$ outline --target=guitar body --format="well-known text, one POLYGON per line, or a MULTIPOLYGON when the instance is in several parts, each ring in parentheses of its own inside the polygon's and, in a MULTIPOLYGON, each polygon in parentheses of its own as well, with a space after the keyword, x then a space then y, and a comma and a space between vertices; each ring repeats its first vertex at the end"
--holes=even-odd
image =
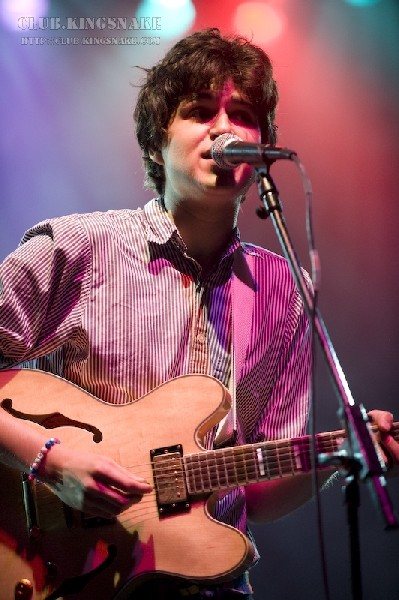
MULTIPOLYGON (((125 511, 112 523, 85 522, 79 512, 66 509, 60 500, 44 485, 36 484, 36 503, 41 533, 34 540, 28 535, 21 483, 21 474, 0 464, 0 600, 14 600, 19 597, 34 600, 54 600, 58 598, 109 600, 129 598, 140 583, 148 577, 165 574, 211 584, 233 579, 251 564, 254 550, 249 540, 238 531, 211 518, 211 508, 216 496, 190 498, 190 507, 164 516, 160 513, 156 490, 125 511), (25 580, 32 586, 31 595, 15 595, 16 584, 25 580), (76 590, 69 595, 66 590, 76 590)), ((0 403, 5 407, 4 399, 12 399, 12 410, 28 415, 60 413, 71 422, 52 428, 47 428, 28 419, 28 425, 43 430, 43 442, 53 436, 59 437, 63 444, 103 454, 155 485, 150 450, 181 445, 185 455, 202 449, 200 440, 229 410, 229 393, 218 381, 208 376, 194 375, 180 377, 161 386, 135 403, 119 406, 106 404, 65 380, 50 374, 32 370, 10 370, 0 372, 0 403)))

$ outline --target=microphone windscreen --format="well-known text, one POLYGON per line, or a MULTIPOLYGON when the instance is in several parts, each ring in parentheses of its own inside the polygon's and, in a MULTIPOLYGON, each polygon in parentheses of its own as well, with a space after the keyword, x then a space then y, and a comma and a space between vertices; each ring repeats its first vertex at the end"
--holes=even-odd
POLYGON ((239 137, 233 134, 228 133, 224 133, 217 137, 213 143, 210 150, 211 157, 218 166, 223 169, 229 170, 233 169, 236 165, 232 165, 227 162, 223 154, 224 150, 230 143, 234 142, 238 142, 243 141, 239 137))

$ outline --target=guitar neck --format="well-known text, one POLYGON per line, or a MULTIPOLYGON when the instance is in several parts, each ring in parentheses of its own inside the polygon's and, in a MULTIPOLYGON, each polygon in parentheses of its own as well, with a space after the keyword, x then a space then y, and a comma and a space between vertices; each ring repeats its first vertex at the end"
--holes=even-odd
MULTIPOLYGON (((294 476, 300 473, 310 472, 312 465, 312 441, 310 436, 296 438, 265 442, 234 447, 230 447, 185 455, 183 460, 188 493, 192 495, 198 495, 262 481, 294 476)), ((330 454, 336 452, 344 439, 345 435, 344 429, 338 431, 321 433, 316 435, 315 445, 317 454, 322 453, 330 454)), ((399 442, 399 423, 394 423, 391 434, 399 442)))

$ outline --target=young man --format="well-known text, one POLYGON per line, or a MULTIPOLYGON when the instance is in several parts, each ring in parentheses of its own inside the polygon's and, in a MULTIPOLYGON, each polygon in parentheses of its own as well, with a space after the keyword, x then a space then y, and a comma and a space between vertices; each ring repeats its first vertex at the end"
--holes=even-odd
MULTIPOLYGON (((142 149, 148 184, 159 195, 142 209, 68 216, 43 222, 28 232, 19 248, 1 266, 0 353, 3 368, 34 361, 34 367, 63 376, 108 403, 123 404, 134 402, 168 381, 183 375, 211 375, 231 392, 233 408, 221 425, 210 427, 203 442, 208 449, 304 435, 307 421, 310 350, 307 318, 285 260, 265 250, 240 241, 236 223, 240 205, 253 179, 253 171, 246 163, 229 170, 219 169, 209 155, 211 145, 221 134, 231 133, 248 142, 274 143, 276 138, 274 121, 277 93, 269 57, 260 49, 240 38, 225 38, 215 29, 193 34, 177 43, 159 64, 149 70, 135 109, 138 141, 142 149)), ((47 455, 37 461, 37 475, 71 508, 110 519, 135 505, 146 507, 157 483, 111 458, 61 441, 61 445, 51 442, 47 455)), ((247 519, 272 520, 294 509, 311 496, 310 476, 305 475, 242 486, 223 492, 211 509, 216 519, 248 534, 247 519)), ((132 598, 250 598, 252 592, 244 566, 242 572, 192 580, 151 580, 132 594, 132 598)), ((2 461, 26 473, 45 440, 41 432, 2 410, 0 414, 2 461)), ((146 425, 152 436, 149 451, 158 431, 173 427, 184 432, 184 423, 170 423, 168 395, 146 425)), ((203 540, 207 562, 217 564, 221 556, 212 553, 212 541, 203 540)), ((388 432, 393 418, 385 413, 374 413, 383 431, 388 432)), ((183 415, 194 410, 196 389, 181 408, 183 415)), ((397 445, 386 435, 392 453, 398 458, 397 445)), ((195 538, 200 532, 187 530, 184 535, 195 538)), ((104 583, 104 600, 111 596, 104 583)), ((172 549, 176 539, 166 540, 172 549)))

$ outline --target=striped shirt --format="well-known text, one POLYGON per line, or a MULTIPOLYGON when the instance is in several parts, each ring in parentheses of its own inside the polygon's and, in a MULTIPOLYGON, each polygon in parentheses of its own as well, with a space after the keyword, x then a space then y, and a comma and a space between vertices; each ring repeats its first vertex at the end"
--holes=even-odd
MULTIPOLYGON (((237 444, 302 435, 306 427, 308 406, 309 346, 308 327, 302 304, 285 259, 264 249, 240 242, 238 232, 233 232, 231 243, 213 270, 202 280, 200 265, 190 256, 175 226, 157 200, 152 200, 142 209, 68 216, 42 222, 26 233, 19 248, 8 257, 0 268, 0 366, 5 367, 33 361, 36 367, 62 376, 107 402, 122 404, 138 399, 166 381, 181 375, 199 373, 212 375, 228 387, 234 378, 238 421, 237 444), (232 374, 231 368, 231 346, 242 348, 232 374), (246 275, 237 272, 237 255, 241 258, 246 275)), ((240 487, 219 500, 216 517, 246 532, 245 493, 240 487)))

